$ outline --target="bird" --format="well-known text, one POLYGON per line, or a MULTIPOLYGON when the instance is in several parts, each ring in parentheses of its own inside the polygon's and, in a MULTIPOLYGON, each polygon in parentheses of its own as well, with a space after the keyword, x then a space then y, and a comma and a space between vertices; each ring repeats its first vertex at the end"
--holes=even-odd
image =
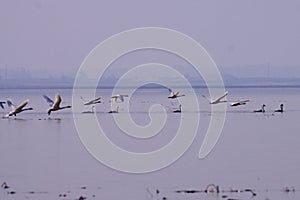
POLYGON ((246 103, 250 101, 248 98, 247 100, 243 100, 235 102, 232 102, 230 105, 233 107, 242 105, 246 105, 246 103))
POLYGON ((3 182, 1 186, 3 189, 9 189, 10 188, 7 184, 6 182, 3 182))
POLYGON ((262 104, 262 108, 257 110, 252 111, 255 112, 259 112, 264 113, 265 111, 265 109, 266 105, 264 104, 262 104))
MULTIPOLYGON (((60 94, 57 93, 55 97, 55 100, 51 107, 49 108, 47 112, 48 114, 49 115, 50 115, 52 111, 63 110, 61 109, 71 108, 71 106, 68 106, 60 107, 60 104, 62 100, 60 94)), ((48 99, 52 101, 53 102, 50 98, 46 96, 47 98, 45 99, 48 99)))
POLYGON ((3 104, 7 103, 5 102, 0 101, 0 106, 3 110, 4 109, 4 105, 3 104))
POLYGON ((124 103, 125 97, 128 97, 128 95, 122 95, 119 94, 115 95, 111 97, 114 102, 118 102, 117 101, 119 98, 122 103, 123 101, 124 103))
POLYGON ((186 96, 184 95, 186 94, 181 94, 181 96, 179 90, 178 92, 174 92, 170 89, 168 89, 170 93, 170 96, 169 94, 168 98, 173 99, 180 97, 186 96))
POLYGON ((85 114, 94 113, 94 110, 95 106, 94 105, 92 106, 90 111, 84 111, 81 113, 85 114))
POLYGON ((96 104, 101 103, 101 97, 99 97, 88 101, 83 104, 85 105, 92 105, 96 104))
MULTIPOLYGON (((94 113, 94 109, 96 104, 101 103, 101 99, 103 99, 101 97, 97 97, 97 98, 90 100, 87 101, 83 104, 86 105, 91 105, 91 111, 84 111, 81 113, 94 113)), ((83 99, 83 97, 80 98, 83 99)))
POLYGON ((107 113, 118 113, 119 105, 118 107, 117 105, 116 110, 112 110, 107 113))
MULTIPOLYGON (((223 95, 218 98, 214 100, 210 101, 210 104, 215 104, 224 103, 228 101, 226 100, 221 100, 224 98, 228 95, 228 91, 226 91, 223 95)), ((206 98, 203 94, 202 96, 205 98, 206 98)))
POLYGON ((12 115, 16 116, 19 113, 24 112, 22 111, 33 110, 33 108, 29 107, 31 108, 23 108, 27 105, 29 101, 28 99, 26 100, 20 104, 16 109, 13 104, 9 99, 7 102, 7 104, 13 109, 4 117, 14 116, 12 115))
POLYGON ((181 113, 181 107, 182 107, 180 103, 179 108, 179 109, 172 111, 175 113, 181 113))
POLYGON ((283 113, 284 112, 283 108, 283 104, 280 104, 280 109, 275 110, 274 112, 278 112, 283 113))

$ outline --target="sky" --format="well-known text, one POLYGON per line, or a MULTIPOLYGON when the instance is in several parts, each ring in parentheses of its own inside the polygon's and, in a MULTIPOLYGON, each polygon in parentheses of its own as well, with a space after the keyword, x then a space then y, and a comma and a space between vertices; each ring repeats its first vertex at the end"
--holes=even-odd
POLYGON ((0 5, 0 69, 7 68, 20 68, 30 72, 32 76, 45 77, 51 76, 55 77, 64 75, 74 77, 83 60, 96 45, 113 35, 128 29, 151 26, 169 28, 187 34, 198 42, 206 49, 217 65, 222 73, 237 76, 266 76, 270 75, 296 78, 300 76, 300 59, 299 55, 300 49, 300 1, 294 0, 285 1, 281 0, 226 0, 222 1, 212 0, 208 1, 196 0, 156 0, 148 1, 136 0, 118 1, 114 0, 104 1, 54 0, 50 1, 42 0, 1 0, 0 5))

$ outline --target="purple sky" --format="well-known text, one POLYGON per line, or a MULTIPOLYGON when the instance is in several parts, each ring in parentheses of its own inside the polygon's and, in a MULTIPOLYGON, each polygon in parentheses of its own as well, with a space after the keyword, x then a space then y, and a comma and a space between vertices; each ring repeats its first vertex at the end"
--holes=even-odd
POLYGON ((147 26, 156 26, 174 29, 182 32, 192 37, 205 47, 222 71, 237 75, 237 71, 250 70, 254 65, 253 72, 254 76, 261 65, 264 72, 267 65, 277 74, 282 73, 286 76, 300 76, 300 59, 299 55, 300 49, 300 1, 252 0, 243 1, 237 0, 215 1, 188 0, 184 1, 164 0, 142 1, 138 0, 116 1, 85 1, 65 0, 61 1, 55 0, 51 1, 41 0, 1 0, 0 5, 0 24, 1 28, 0 41, 0 69, 6 67, 23 67, 31 71, 33 75, 42 76, 49 75, 56 76, 63 74, 74 76, 86 55, 99 43, 113 34, 132 28, 147 26), (286 67, 291 67, 299 71, 287 72, 286 67))

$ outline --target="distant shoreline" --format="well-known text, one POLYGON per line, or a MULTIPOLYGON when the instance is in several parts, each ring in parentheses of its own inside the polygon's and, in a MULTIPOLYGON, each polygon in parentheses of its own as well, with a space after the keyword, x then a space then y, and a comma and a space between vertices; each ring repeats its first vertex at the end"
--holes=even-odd
MULTIPOLYGON (((238 88, 250 88, 248 89, 255 88, 300 88, 300 85, 225 85, 225 88, 233 88, 231 89, 238 88)), ((0 86, 0 90, 5 90, 24 89, 73 89, 73 86, 28 86, 24 85, 26 86, 10 86, 6 87, 0 86)), ((143 86, 139 88, 142 89, 162 89, 166 87, 160 86, 143 86)), ((204 85, 195 85, 197 86, 192 86, 192 88, 197 89, 204 89, 208 87, 204 85)), ((113 86, 98 86, 97 89, 112 89, 115 87, 113 86)), ((130 86, 126 86, 122 87, 118 87, 121 89, 126 89, 133 88, 130 86)), ((80 89, 94 89, 91 87, 80 87, 82 88, 77 88, 80 89)), ((185 88, 187 87, 181 86, 174 86, 174 88, 185 88)), ((210 88, 221 88, 218 86, 214 86, 210 88)))

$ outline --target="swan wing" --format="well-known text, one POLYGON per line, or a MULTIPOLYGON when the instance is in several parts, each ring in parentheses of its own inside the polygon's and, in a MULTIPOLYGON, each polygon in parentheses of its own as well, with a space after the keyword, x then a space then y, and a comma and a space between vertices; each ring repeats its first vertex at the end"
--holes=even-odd
POLYGON ((43 95, 43 97, 46 101, 46 102, 50 104, 51 107, 54 103, 54 101, 52 99, 45 95, 43 95))
POLYGON ((174 96, 178 96, 179 95, 179 91, 175 93, 174 92, 174 96))
POLYGON ((0 106, 3 110, 4 109, 4 105, 2 105, 6 103, 4 102, 0 102, 0 106))
POLYGON ((12 109, 10 110, 14 110, 15 109, 15 105, 13 104, 11 100, 7 100, 8 107, 12 109))
POLYGON ((215 103, 219 102, 228 95, 228 94, 227 90, 222 96, 212 102, 212 104, 215 103))
POLYGON ((19 105, 15 110, 16 111, 20 111, 21 110, 28 104, 29 100, 28 99, 26 100, 19 105))
POLYGON ((88 101, 85 103, 83 104, 85 105, 89 105, 98 103, 99 100, 100 102, 101 97, 98 97, 98 98, 88 101))

